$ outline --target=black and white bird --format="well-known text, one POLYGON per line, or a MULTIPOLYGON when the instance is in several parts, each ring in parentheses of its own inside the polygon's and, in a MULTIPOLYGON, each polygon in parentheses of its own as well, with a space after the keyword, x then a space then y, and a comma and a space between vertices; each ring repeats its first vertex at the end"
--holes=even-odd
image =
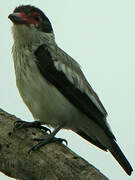
POLYGON ((54 131, 50 135, 48 139, 43 140, 32 149, 36 149, 50 141, 57 140, 61 140, 54 137, 59 130, 63 128, 72 130, 73 131, 101 149, 105 151, 109 151, 119 163, 129 176, 133 170, 131 166, 117 144, 114 136, 108 125, 106 118, 107 117, 107 113, 100 100, 86 79, 78 63, 61 49, 56 44, 53 30, 50 21, 42 11, 34 6, 26 5, 25 6, 21 5, 15 9, 13 13, 9 15, 9 19, 13 22, 12 33, 13 31, 14 44, 12 49, 16 79, 16 83, 23 100, 31 112, 36 121, 32 123, 24 122, 25 126, 30 126, 35 125, 36 127, 37 120, 43 124, 53 127, 54 131))

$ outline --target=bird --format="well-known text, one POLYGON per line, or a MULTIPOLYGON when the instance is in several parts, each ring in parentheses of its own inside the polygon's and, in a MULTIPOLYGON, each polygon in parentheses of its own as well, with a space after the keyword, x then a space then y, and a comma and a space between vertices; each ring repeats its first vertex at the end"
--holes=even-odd
POLYGON ((125 156, 116 142, 116 139, 107 121, 107 113, 97 94, 95 92, 85 77, 79 64, 70 56, 59 47, 56 42, 54 32, 50 21, 46 15, 37 7, 30 5, 20 5, 14 9, 14 11, 7 17, 13 22, 12 31, 14 43, 12 50, 16 80, 16 84, 20 94, 24 102, 32 114, 34 119, 34 122, 23 122, 19 121, 19 124, 24 124, 21 126, 27 127, 45 125, 54 129, 47 139, 38 139, 38 143, 31 150, 35 150, 50 142, 64 141, 62 138, 56 138, 55 135, 62 129, 67 129, 71 130, 86 140, 104 151, 109 151, 116 160, 128 175, 131 175, 133 169, 125 156))

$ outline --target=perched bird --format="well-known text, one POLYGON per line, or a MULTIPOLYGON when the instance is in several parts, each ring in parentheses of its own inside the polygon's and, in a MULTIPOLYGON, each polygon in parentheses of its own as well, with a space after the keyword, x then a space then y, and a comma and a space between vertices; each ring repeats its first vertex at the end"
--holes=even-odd
POLYGON ((23 100, 31 112, 36 121, 31 123, 27 122, 22 123, 25 126, 33 126, 40 125, 37 121, 41 122, 41 124, 45 124, 54 128, 54 131, 50 134, 48 139, 42 140, 35 146, 31 149, 34 150, 52 141, 61 141, 62 139, 54 137, 59 130, 63 128, 72 130, 73 131, 101 149, 105 151, 109 151, 119 163, 129 176, 133 170, 131 166, 117 144, 115 138, 106 121, 107 113, 100 100, 86 79, 78 63, 61 49, 56 44, 53 30, 50 21, 42 11, 34 6, 26 5, 25 6, 21 5, 15 9, 13 13, 9 15, 9 19, 13 22, 12 32, 13 32, 14 43, 12 51, 13 52, 14 66, 15 70, 17 87, 23 100))

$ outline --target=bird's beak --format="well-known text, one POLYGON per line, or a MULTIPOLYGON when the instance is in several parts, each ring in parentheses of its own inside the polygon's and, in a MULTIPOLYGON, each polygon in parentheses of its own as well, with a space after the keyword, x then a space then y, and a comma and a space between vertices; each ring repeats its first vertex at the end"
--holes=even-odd
POLYGON ((9 15, 8 18, 15 24, 27 24, 28 19, 27 19, 26 15, 25 15, 22 13, 13 13, 9 15))

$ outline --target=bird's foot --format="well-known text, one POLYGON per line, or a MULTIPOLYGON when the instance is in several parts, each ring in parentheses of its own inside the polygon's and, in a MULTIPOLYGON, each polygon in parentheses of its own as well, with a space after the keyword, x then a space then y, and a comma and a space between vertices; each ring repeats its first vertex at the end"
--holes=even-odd
POLYGON ((15 121, 13 131, 17 130, 15 129, 25 128, 34 127, 44 131, 45 132, 49 132, 51 135, 51 130, 48 128, 44 126, 43 127, 39 121, 29 122, 23 121, 19 119, 20 120, 15 121))
POLYGON ((36 151, 37 150, 41 147, 47 144, 56 142, 61 144, 61 143, 65 142, 67 146, 68 143, 67 140, 60 138, 53 137, 51 133, 48 138, 40 139, 42 138, 35 138, 32 140, 37 141, 39 142, 31 148, 28 152, 29 153, 32 151, 36 151))

